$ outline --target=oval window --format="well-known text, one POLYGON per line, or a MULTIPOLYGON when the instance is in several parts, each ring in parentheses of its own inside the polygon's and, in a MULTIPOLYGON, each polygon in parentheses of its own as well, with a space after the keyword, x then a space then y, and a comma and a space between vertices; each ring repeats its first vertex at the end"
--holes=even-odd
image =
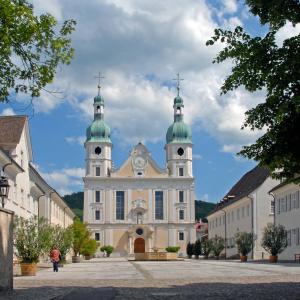
POLYGON ((100 147, 96 147, 95 150, 95 154, 100 155, 102 150, 101 149, 100 147))
POLYGON ((180 147, 177 151, 178 155, 181 156, 185 153, 184 152, 183 148, 180 147))
POLYGON ((143 229, 142 228, 138 228, 137 230, 136 228, 136 234, 141 235, 143 234, 143 229))

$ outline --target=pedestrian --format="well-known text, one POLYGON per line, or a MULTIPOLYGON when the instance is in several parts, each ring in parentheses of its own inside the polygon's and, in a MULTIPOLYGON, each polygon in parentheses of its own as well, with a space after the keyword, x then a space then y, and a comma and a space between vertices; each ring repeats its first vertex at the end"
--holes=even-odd
POLYGON ((54 246, 50 253, 50 257, 51 261, 53 264, 53 270, 54 272, 58 272, 58 264, 60 260, 61 256, 61 254, 57 247, 55 246, 54 246))

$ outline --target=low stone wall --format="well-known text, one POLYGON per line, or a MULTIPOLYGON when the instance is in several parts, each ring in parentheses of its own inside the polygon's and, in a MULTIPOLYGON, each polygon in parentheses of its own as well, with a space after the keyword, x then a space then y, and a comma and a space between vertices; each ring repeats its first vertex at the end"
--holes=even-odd
POLYGON ((13 217, 14 213, 8 210, 0 208, 0 290, 8 290, 13 288, 13 217))
POLYGON ((146 252, 144 253, 135 253, 135 260, 140 261, 162 261, 173 260, 177 260, 178 255, 176 254, 178 253, 162 252, 146 252))

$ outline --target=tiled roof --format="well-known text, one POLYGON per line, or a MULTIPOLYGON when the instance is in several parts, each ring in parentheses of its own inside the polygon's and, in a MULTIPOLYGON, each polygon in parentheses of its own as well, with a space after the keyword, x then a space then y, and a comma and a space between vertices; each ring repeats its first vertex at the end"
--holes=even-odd
POLYGON ((270 173, 268 169, 258 166, 257 166, 251 170, 244 175, 230 190, 224 197, 217 205, 215 209, 209 214, 211 214, 239 200, 248 195, 254 191, 266 180, 270 173))
POLYGON ((3 144, 15 144, 19 143, 20 138, 27 118, 26 116, 3 116, 1 117, 0 118, 0 145, 3 144))

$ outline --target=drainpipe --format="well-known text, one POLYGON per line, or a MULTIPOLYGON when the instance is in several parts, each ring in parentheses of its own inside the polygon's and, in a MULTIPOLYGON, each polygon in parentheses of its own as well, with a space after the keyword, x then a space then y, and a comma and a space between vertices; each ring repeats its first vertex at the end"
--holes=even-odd
POLYGON ((252 252, 251 256, 253 257, 251 257, 253 260, 254 256, 254 204, 253 206, 254 202, 254 198, 252 196, 248 195, 247 197, 251 200, 251 223, 252 239, 252 249, 251 253, 252 252))
POLYGON ((274 194, 269 192, 269 195, 273 197, 274 204, 274 208, 273 221, 274 227, 276 224, 276 203, 274 194))
POLYGON ((225 261, 227 258, 227 250, 226 252, 227 248, 227 213, 224 209, 220 209, 220 211, 224 212, 225 221, 224 224, 224 231, 225 247, 225 261))

